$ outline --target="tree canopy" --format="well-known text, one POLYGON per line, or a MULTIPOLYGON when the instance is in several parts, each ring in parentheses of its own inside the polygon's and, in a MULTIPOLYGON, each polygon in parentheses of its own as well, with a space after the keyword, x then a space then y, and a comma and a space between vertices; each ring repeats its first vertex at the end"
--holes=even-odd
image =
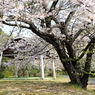
POLYGON ((84 88, 86 88, 90 71, 92 57, 95 45, 95 34, 94 30, 95 26, 94 24, 95 20, 95 1, 93 0, 51 0, 53 1, 49 0, 1 0, 0 3, 0 21, 3 25, 4 24, 11 26, 17 26, 19 30, 20 29, 25 28, 30 30, 37 35, 42 38, 46 41, 53 45, 59 56, 62 63, 70 78, 71 82, 79 85, 84 88), (79 61, 83 58, 85 58, 85 60, 82 67, 81 66, 81 62, 79 61))

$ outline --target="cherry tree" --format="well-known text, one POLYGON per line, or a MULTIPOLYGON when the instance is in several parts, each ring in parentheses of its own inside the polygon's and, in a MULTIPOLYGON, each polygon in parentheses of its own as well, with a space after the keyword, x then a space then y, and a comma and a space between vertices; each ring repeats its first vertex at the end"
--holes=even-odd
POLYGON ((7 46, 5 45, 9 45, 6 43, 10 40, 8 39, 11 39, 12 35, 12 31, 9 35, 5 33, 4 32, 1 28, 0 30, 0 78, 4 77, 3 76, 3 72, 5 71, 5 67, 2 61, 3 55, 3 50, 5 50, 7 46))
POLYGON ((71 82, 72 83, 80 85, 81 87, 86 89, 90 71, 92 57, 94 53, 95 41, 94 23, 95 17, 95 9, 94 11, 95 5, 95 1, 93 0, 51 0, 53 1, 49 0, 1 0, 0 3, 0 19, 1 25, 4 24, 11 26, 17 26, 19 30, 23 28, 29 29, 30 30, 37 35, 42 38, 46 41, 53 45, 53 46, 57 52, 62 63, 70 78, 71 82), (85 58, 85 60, 82 66, 80 60, 83 58, 85 58))
POLYGON ((18 76, 18 72, 21 71, 22 71, 23 75, 24 78, 26 70, 29 72, 30 72, 33 66, 34 62, 32 62, 36 59, 39 59, 39 57, 41 54, 46 55, 48 51, 49 53, 52 48, 53 50, 52 46, 50 49, 49 46, 50 48, 50 44, 45 42, 46 41, 42 41, 44 40, 36 36, 34 38, 34 36, 31 38, 22 37, 18 37, 12 38, 9 42, 8 40, 7 47, 3 52, 3 56, 11 58, 13 60, 10 60, 6 63, 3 64, 7 66, 15 65, 15 74, 17 78, 18 76))

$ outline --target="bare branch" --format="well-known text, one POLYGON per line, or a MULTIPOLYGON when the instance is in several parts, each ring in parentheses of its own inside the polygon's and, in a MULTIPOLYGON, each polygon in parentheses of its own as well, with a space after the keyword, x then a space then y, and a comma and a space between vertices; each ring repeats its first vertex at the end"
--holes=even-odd
POLYGON ((84 4, 82 1, 78 0, 77 0, 80 4, 84 4))
MULTIPOLYGON (((17 24, 13 24, 5 21, 2 21, 2 23, 10 26, 18 26, 17 24)), ((20 25, 19 26, 20 27, 29 29, 29 27, 28 26, 20 25)))
POLYGON ((53 15, 52 18, 55 22, 57 24, 59 24, 59 22, 53 15))
POLYGON ((50 12, 53 12, 51 11, 56 9, 55 8, 59 0, 56 0, 55 2, 54 0, 49 11, 48 10, 48 14, 50 12))
POLYGON ((75 20, 72 25, 71 32, 74 30, 74 25, 75 27, 76 20, 75 20))
POLYGON ((43 0, 43 4, 42 2, 43 7, 45 10, 46 12, 47 10, 47 8, 45 7, 47 7, 45 3, 45 0, 43 0))
POLYGON ((76 61, 78 61, 82 58, 84 58, 82 57, 86 54, 85 53, 89 47, 90 47, 92 43, 95 43, 95 37, 93 38, 92 38, 90 42, 89 42, 85 48, 84 50, 83 48, 83 53, 80 55, 76 61))
POLYGON ((53 44, 53 43, 55 40, 56 39, 54 35, 52 34, 46 33, 45 31, 45 33, 40 31, 34 24, 35 23, 31 22, 30 27, 29 29, 33 31, 32 32, 39 36, 46 41, 53 44))
POLYGON ((68 34, 67 33, 69 30, 67 28, 75 12, 76 11, 71 11, 73 12, 70 12, 66 20, 64 21, 66 22, 62 22, 61 25, 63 27, 59 28, 61 29, 61 33, 66 35, 68 39, 68 34))
POLYGON ((68 16, 65 22, 65 24, 67 27, 70 22, 75 12, 75 10, 73 11, 71 11, 68 16))
POLYGON ((93 14, 95 14, 95 12, 93 12, 89 9, 86 9, 87 11, 93 14))
POLYGON ((51 28, 61 28, 61 25, 57 24, 50 27, 51 28))
POLYGON ((80 35, 80 33, 84 31, 84 29, 79 29, 79 30, 75 35, 72 40, 72 44, 74 42, 76 38, 80 35))

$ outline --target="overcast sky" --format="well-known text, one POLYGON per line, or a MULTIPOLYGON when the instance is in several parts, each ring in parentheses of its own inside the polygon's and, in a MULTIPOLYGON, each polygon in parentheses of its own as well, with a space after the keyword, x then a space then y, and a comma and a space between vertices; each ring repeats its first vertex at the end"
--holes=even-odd
MULTIPOLYGON (((12 26, 4 25, 3 29, 2 27, 0 27, 5 33, 10 34, 10 31, 14 30, 13 29, 13 27, 12 26)), ((20 34, 20 36, 29 37, 32 35, 30 30, 24 30, 26 31, 22 31, 24 32, 20 34)), ((16 31, 12 34, 15 36, 17 35, 18 31, 16 31)))

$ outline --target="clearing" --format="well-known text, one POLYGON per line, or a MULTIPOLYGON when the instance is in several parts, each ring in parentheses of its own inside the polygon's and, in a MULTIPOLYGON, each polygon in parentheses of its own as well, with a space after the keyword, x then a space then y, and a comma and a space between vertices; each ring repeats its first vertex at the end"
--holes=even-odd
POLYGON ((88 85, 88 90, 86 91, 87 90, 82 90, 82 89, 75 85, 73 85, 73 86, 67 83, 68 81, 69 83, 69 79, 68 78, 64 78, 60 77, 60 78, 55 79, 57 80, 29 80, 31 79, 25 80, 27 79, 21 80, 0 80, 0 95, 95 95, 95 91, 94 90, 95 86, 92 87, 91 85, 88 85))

